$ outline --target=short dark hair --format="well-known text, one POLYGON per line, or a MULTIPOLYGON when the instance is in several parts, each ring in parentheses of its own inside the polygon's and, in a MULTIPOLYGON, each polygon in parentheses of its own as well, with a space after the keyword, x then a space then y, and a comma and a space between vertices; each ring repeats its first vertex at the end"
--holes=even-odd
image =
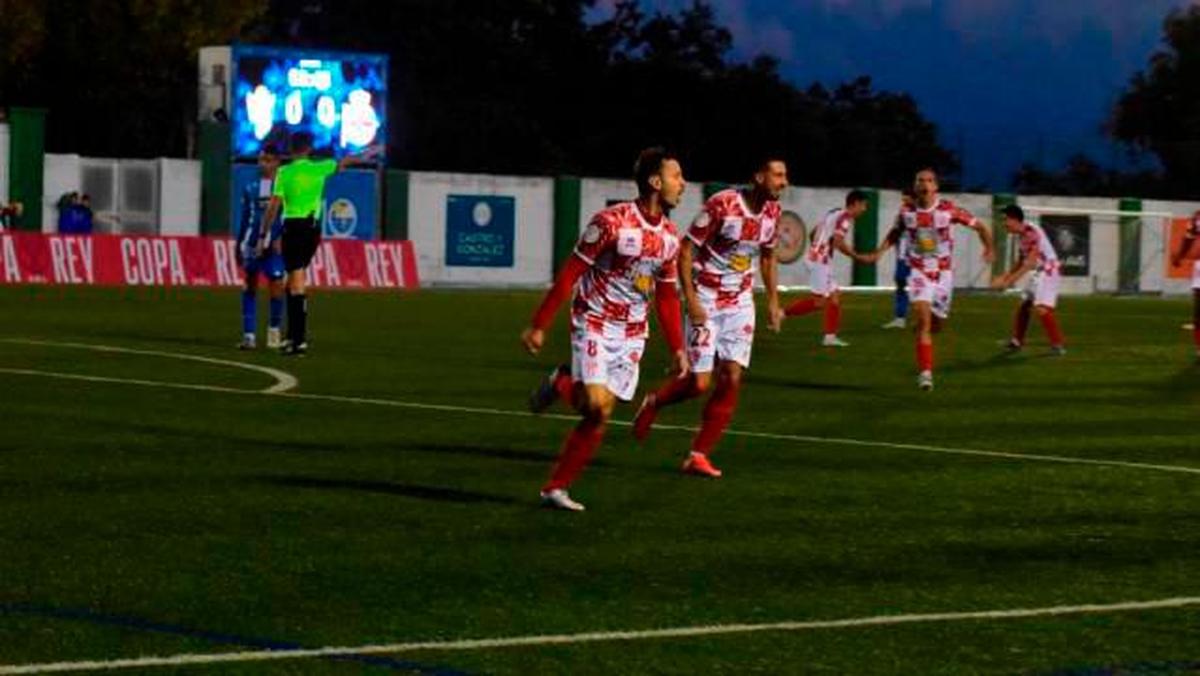
POLYGON ((634 166, 634 179, 640 196, 650 195, 655 189, 648 183, 652 177, 661 173, 665 163, 672 160, 677 160, 676 156, 665 148, 660 146, 656 146, 643 150, 639 154, 634 166))
POLYGON ((1005 207, 1003 214, 1008 218, 1012 218, 1023 222, 1025 219, 1025 212, 1021 207, 1015 204, 1005 207))
POLYGON ((845 202, 845 206, 849 207, 862 202, 869 202, 869 197, 865 191, 856 189, 851 191, 846 195, 845 202))
POLYGON ((915 175, 919 175, 923 173, 930 173, 934 176, 935 180, 941 179, 937 170, 930 166, 926 166, 921 168, 917 171, 915 175))
POLYGON ((770 164, 777 162, 786 163, 785 159, 781 153, 773 152, 768 152, 756 156, 752 161, 750 175, 753 176, 761 172, 766 171, 770 164))
POLYGON ((293 153, 304 153, 312 150, 314 141, 314 137, 312 133, 307 131, 297 131, 291 135, 290 142, 290 148, 293 153))

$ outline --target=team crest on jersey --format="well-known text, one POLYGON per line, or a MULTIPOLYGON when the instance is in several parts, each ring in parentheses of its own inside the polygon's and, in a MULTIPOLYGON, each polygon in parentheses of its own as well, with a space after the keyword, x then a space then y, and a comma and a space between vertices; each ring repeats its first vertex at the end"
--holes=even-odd
POLYGON ((590 223, 586 228, 583 235, 583 241, 587 244, 594 244, 599 241, 601 234, 600 227, 594 223, 590 223))
POLYGON ((649 297, 654 287, 654 280, 652 275, 640 273, 635 273, 634 278, 634 288, 643 296, 649 297))
POLYGON ((752 261, 751 257, 747 255, 735 254, 729 260, 731 269, 737 272, 742 273, 749 271, 752 265, 752 261))
POLYGON ((931 254, 937 252, 937 241, 936 234, 932 228, 923 227, 918 229, 915 241, 915 246, 918 252, 922 254, 931 254))
POLYGON ((630 228, 620 230, 618 234, 617 250, 620 255, 632 257, 641 255, 643 244, 643 232, 638 229, 630 228))

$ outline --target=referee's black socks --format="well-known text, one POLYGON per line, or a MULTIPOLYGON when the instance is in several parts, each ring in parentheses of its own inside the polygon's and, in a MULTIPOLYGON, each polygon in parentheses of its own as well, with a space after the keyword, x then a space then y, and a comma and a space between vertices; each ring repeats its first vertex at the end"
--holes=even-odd
POLYGON ((288 319, 288 336, 294 346, 298 346, 306 342, 307 315, 308 311, 306 294, 295 294, 289 293, 287 297, 288 319))

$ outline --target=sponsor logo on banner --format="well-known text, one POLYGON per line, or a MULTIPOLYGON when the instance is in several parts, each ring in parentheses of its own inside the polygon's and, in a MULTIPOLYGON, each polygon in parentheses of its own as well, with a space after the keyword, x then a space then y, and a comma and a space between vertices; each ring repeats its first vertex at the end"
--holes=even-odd
POLYGON ((452 195, 447 197, 446 216, 446 265, 453 267, 485 267, 510 268, 514 266, 515 228, 515 198, 506 196, 452 195))
MULTIPOLYGON (((243 275, 235 260, 236 241, 226 238, 190 237, 119 236, 109 235, 81 236, 45 235, 38 233, 2 233, 0 237, 0 284, 29 284, 180 287, 230 287, 243 285, 243 275)), ((309 269, 310 281, 316 287, 358 289, 414 289, 419 285, 416 258, 411 241, 369 242, 350 239, 331 239, 321 244, 309 269)))
POLYGON ((357 227, 358 219, 357 208, 353 202, 343 198, 332 201, 327 212, 327 225, 326 230, 330 237, 345 238, 353 237, 357 227))

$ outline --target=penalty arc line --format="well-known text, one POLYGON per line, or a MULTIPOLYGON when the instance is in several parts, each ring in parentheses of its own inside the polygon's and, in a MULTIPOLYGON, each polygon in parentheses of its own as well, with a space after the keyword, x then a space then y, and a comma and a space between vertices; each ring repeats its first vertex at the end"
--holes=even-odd
POLYGON ((847 629, 935 623, 1012 620, 1049 617, 1062 617, 1178 609, 1200 606, 1200 597, 1173 597, 1160 600, 996 610, 918 614, 883 615, 853 618, 748 624, 723 624, 641 630, 611 631, 400 643, 293 650, 270 650, 217 653, 191 653, 123 659, 63 662, 17 665, 0 665, 0 675, 35 674, 114 670, 211 664, 223 664, 361 655, 425 652, 455 652, 510 648, 572 645, 607 642, 658 640, 773 632, 797 632, 832 629, 847 629))
MULTIPOLYGON (((577 422, 578 417, 562 414, 535 414, 527 411, 401 401, 397 400, 284 391, 250 390, 230 387, 107 377, 25 369, 0 368, 0 374, 41 377, 87 382, 127 385, 242 395, 265 395, 280 398, 344 403, 447 413, 577 422)), ((1118 468, 1193 475, 1200 475, 1200 467, 1196 467, 1037 454, 934 446, 907 443, 749 431, 732 429, 726 431, 726 436, 801 443, 822 444, 910 451, 938 454, 1060 464, 1070 464, 1106 468, 1118 468)), ((657 430, 695 433, 699 428, 674 425, 656 425, 657 430)), ((609 424, 629 428, 633 422, 613 420, 609 424)))
MULTIPOLYGON (((237 361, 170 352, 127 348, 103 345, 24 339, 0 339, 0 343, 84 350, 107 353, 138 355, 182 360, 213 365, 226 366, 265 374, 275 379, 275 384, 262 390, 263 394, 278 394, 293 390, 300 384, 296 377, 279 369, 237 361)), ((137 383, 143 385, 150 381, 142 381, 137 383)))

